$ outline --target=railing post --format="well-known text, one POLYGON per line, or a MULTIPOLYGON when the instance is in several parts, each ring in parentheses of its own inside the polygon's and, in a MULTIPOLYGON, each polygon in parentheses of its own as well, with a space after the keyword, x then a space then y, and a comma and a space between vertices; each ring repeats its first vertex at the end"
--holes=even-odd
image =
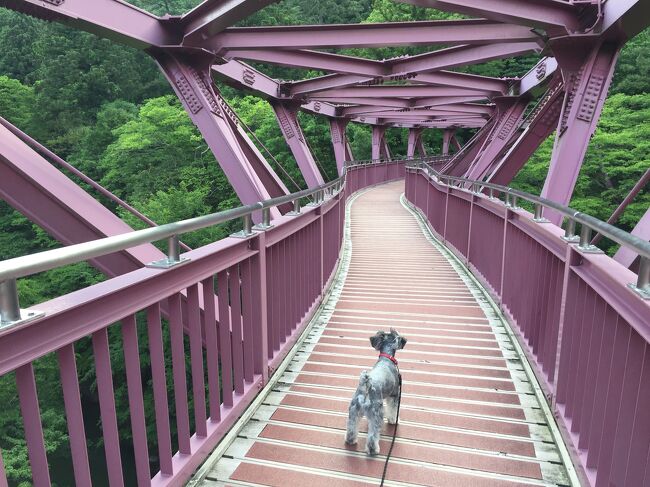
POLYGON ((542 214, 543 208, 542 204, 540 203, 535 203, 535 211, 533 221, 534 221, 538 223, 548 223, 549 221, 548 219, 544 218, 542 214))
POLYGON ((183 263, 189 262, 190 258, 182 257, 180 255, 180 241, 178 235, 174 235, 168 239, 168 255, 166 258, 146 264, 146 267, 151 268, 160 268, 167 269, 183 263))
POLYGON ((254 346, 254 373, 262 375, 262 384, 268 383, 269 371, 268 330, 267 273, 266 246, 266 232, 259 232, 250 242, 252 249, 257 251, 257 255, 251 260, 251 279, 253 288, 252 297, 252 307, 254 311, 253 322, 256 327, 253 334, 254 346))
POLYGON ((566 225, 565 234, 562 238, 567 242, 574 243, 579 241, 579 237, 575 233, 576 221, 571 218, 569 218, 566 225))
POLYGON ((296 216, 301 214, 301 204, 299 199, 297 199, 293 201, 293 210, 287 213, 286 215, 289 216, 296 216))
POLYGON ((589 226, 582 224, 578 247, 582 252, 593 253, 598 253, 602 252, 599 248, 591 244, 591 238, 592 230, 589 226))
POLYGON ((640 261, 639 266, 638 275, 636 284, 632 283, 627 285, 644 299, 650 299, 650 259, 646 257, 640 257, 640 261))
POLYGON ((262 211, 262 222, 253 226, 253 230, 263 231, 273 227, 271 223, 271 213, 269 207, 265 207, 262 211))
POLYGON ((15 279, 10 279, 0 283, 0 325, 18 321, 21 319, 21 314, 17 289, 17 284, 15 279))
POLYGON ((0 282, 0 329, 10 325, 14 325, 35 319, 44 315, 44 312, 34 311, 25 311, 20 309, 19 298, 17 287, 17 283, 15 279, 9 279, 4 281, 0 282))

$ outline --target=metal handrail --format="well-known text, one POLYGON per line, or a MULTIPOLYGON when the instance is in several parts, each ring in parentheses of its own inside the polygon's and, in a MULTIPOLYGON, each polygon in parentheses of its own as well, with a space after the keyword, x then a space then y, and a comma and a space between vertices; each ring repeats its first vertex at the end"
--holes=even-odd
MULTIPOLYGON (((650 260, 650 243, 645 241, 638 237, 596 218, 550 200, 509 187, 487 182, 442 174, 426 164, 424 160, 418 160, 412 165, 406 165, 407 169, 416 169, 425 170, 429 176, 435 176, 437 180, 443 184, 445 180, 451 182, 457 182, 471 185, 472 188, 480 187, 490 189, 528 201, 536 205, 536 215, 541 217, 537 205, 554 210, 566 217, 574 223, 574 225, 566 225, 575 229, 575 223, 580 223, 621 245, 631 248, 639 255, 650 260)), ((589 245, 590 235, 585 244, 583 236, 581 236, 581 246, 589 245)), ((451 187, 458 187, 451 184, 445 184, 451 187)), ((464 187, 459 188, 471 192, 471 191, 464 187)), ((572 237, 575 235, 566 235, 566 237, 572 237)))
POLYGON ((255 211, 265 210, 302 199, 332 188, 339 190, 345 179, 345 171, 342 176, 326 184, 287 195, 240 207, 150 228, 104 238, 10 259, 0 262, 0 282, 17 279, 65 265, 76 263, 99 257, 136 246, 178 236, 185 233, 202 229, 238 218, 250 218, 255 211))

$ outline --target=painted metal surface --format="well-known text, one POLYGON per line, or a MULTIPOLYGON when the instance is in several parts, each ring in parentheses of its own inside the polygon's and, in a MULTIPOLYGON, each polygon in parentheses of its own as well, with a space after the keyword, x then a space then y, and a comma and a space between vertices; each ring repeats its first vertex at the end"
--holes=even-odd
MULTIPOLYGON (((96 373, 103 439, 110 485, 128 485, 129 477, 124 477, 118 428, 112 367, 113 329, 121 329, 120 347, 124 357, 136 476, 138 485, 182 485, 241 414, 291 346, 318 306, 339 258, 346 198, 360 188, 404 176, 404 163, 357 165, 349 170, 344 187, 317 206, 308 206, 297 216, 280 216, 272 220, 273 227, 244 239, 231 237, 183 254, 188 263, 167 269, 141 268, 90 287, 38 305, 46 314, 42 319, 0 330, 0 376, 15 371, 34 485, 50 485, 49 467, 43 438, 33 362, 56 352, 62 378, 64 406, 70 437, 74 475, 81 486, 88 479, 89 465, 85 449, 87 433, 79 414, 81 406, 77 374, 96 373), (150 471, 145 423, 155 419, 160 471, 150 471), (153 411, 143 410, 143 394, 147 393, 141 374, 141 356, 148 356, 152 375, 153 411), (95 372, 76 362, 74 350, 89 334, 92 339, 95 372), (148 351, 139 347, 136 318, 141 311, 149 344, 148 351), (168 334, 172 363, 164 361, 163 342, 168 334), (174 452, 169 438, 178 437, 178 451, 174 452), (161 306, 168 310, 168 321, 161 321, 161 306), (186 356, 184 326, 190 341, 186 356), (167 391, 170 384, 174 393, 173 405, 167 391), (173 379, 168 385, 166 374, 173 379)), ((0 469, 0 484, 6 484, 5 472, 0 469)))
POLYGON ((528 211, 509 207, 484 195, 443 185, 419 172, 407 171, 406 196, 427 218, 432 229, 468 266, 491 293, 511 323, 553 408, 564 437, 570 447, 576 465, 580 465, 584 483, 590 485, 643 485, 648 460, 641 451, 646 449, 650 422, 643 406, 650 398, 650 376, 646 370, 650 360, 650 303, 629 289, 627 284, 636 280, 636 275, 611 258, 601 253, 589 253, 562 239, 564 231, 551 223, 536 223, 528 211))

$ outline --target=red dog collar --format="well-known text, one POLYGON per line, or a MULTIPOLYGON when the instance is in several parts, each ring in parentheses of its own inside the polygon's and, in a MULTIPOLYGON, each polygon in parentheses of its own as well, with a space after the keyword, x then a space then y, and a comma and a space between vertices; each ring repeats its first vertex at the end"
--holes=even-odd
POLYGON ((388 359, 392 362, 397 366, 398 365, 398 361, 395 359, 396 358, 385 353, 381 353, 380 352, 379 357, 383 357, 388 359))

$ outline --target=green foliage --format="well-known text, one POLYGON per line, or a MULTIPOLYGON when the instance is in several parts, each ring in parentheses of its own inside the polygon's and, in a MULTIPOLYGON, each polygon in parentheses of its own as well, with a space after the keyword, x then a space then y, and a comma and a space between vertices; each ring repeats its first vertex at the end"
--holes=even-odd
POLYGON ((646 29, 626 44, 621 51, 611 89, 611 93, 622 93, 630 95, 645 93, 650 92, 650 56, 647 55, 650 51, 650 29, 646 29))
POLYGON ((21 127, 27 127, 30 121, 32 109, 32 105, 34 102, 34 91, 30 86, 22 84, 21 82, 0 74, 0 115, 15 125, 21 127))
MULTIPOLYGON (((650 94, 628 96, 621 93, 609 97, 605 104, 598 128, 593 136, 578 179, 570 206, 603 220, 607 220, 614 210, 624 198, 650 165, 650 127, 647 122, 650 116, 650 94)), ((553 135, 542 144, 513 181, 513 186, 534 194, 540 194, 547 173, 553 145, 553 135)), ((650 193, 646 191, 640 193, 619 219, 617 225, 629 231, 634 227, 650 205, 650 193)))

